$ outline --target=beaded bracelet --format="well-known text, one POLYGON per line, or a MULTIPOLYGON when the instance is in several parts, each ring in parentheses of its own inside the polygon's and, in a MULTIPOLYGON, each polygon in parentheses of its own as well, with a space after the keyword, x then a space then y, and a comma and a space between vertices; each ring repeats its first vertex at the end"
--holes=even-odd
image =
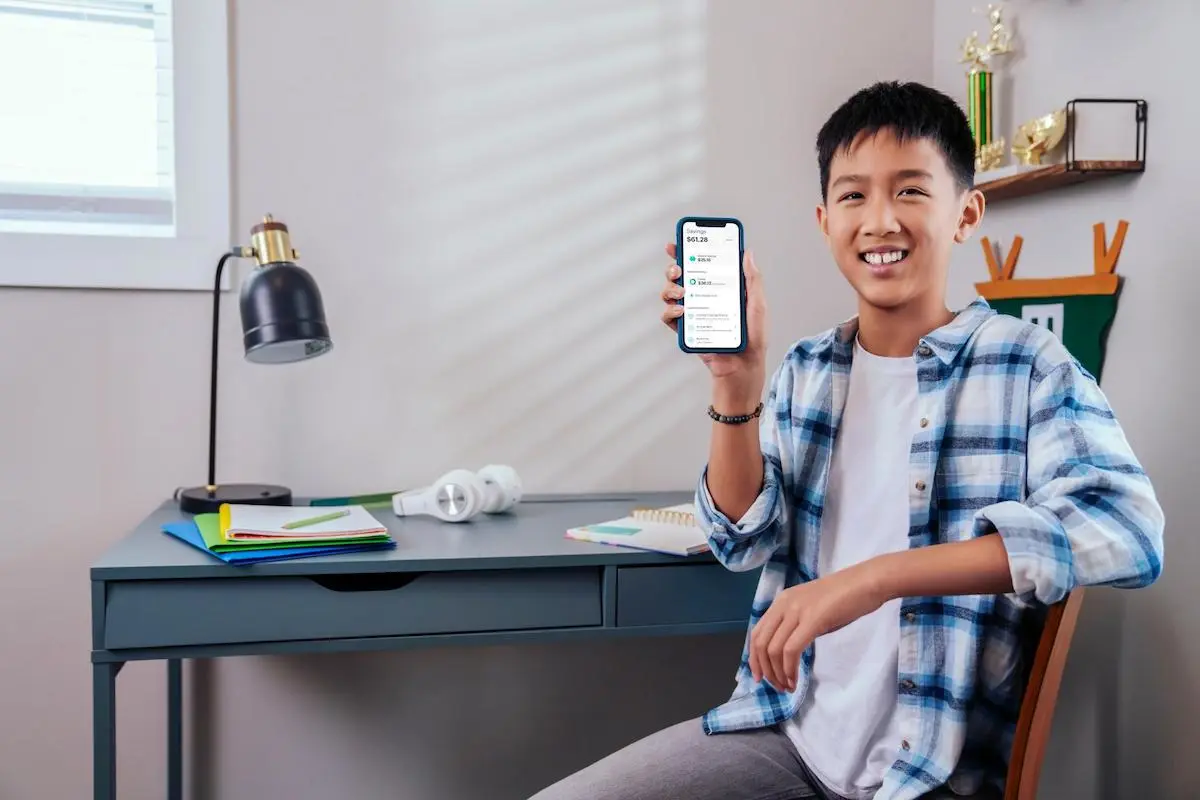
POLYGON ((726 424, 742 424, 759 417, 765 405, 761 401, 752 413, 743 415, 731 416, 719 414, 712 405, 708 406, 707 413, 715 421, 726 424))

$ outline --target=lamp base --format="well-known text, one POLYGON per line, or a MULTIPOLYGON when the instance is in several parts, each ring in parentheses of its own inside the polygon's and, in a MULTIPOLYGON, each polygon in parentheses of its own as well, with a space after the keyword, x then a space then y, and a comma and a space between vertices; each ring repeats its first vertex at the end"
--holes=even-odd
POLYGON ((283 506, 292 504, 292 495, 290 489, 282 486, 263 484, 218 484, 211 489, 207 486, 192 487, 181 491, 178 498, 181 511, 192 514, 217 512, 222 503, 283 506))

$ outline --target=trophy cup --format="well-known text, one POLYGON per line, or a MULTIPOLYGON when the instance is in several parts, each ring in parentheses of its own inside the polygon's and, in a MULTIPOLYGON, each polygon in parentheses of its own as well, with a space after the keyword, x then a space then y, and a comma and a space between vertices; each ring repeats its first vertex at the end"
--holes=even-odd
POLYGON ((1063 138, 1066 128, 1066 109, 1062 108, 1024 123, 1018 127, 1011 149, 1012 154, 1021 164, 1034 166, 1041 165, 1045 156, 1056 148, 1063 138))
POLYGON ((976 30, 962 43, 960 62, 968 65, 968 118, 974 138, 976 150, 976 170, 983 172, 999 166, 1005 150, 1005 138, 994 138, 993 71, 991 65, 997 57, 1009 54, 1012 50, 1012 35, 1002 20, 1002 8, 996 4, 989 4, 987 9, 990 31, 987 40, 981 43, 976 30))

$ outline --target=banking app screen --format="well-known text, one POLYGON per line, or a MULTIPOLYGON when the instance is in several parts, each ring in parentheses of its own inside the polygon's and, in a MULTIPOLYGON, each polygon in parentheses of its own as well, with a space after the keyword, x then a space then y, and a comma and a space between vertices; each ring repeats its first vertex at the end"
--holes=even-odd
POLYGON ((684 301, 684 341, 689 347, 706 348, 731 348, 740 344, 741 329, 740 276, 738 228, 733 222, 721 227, 700 226, 690 221, 684 223, 682 252, 684 301))

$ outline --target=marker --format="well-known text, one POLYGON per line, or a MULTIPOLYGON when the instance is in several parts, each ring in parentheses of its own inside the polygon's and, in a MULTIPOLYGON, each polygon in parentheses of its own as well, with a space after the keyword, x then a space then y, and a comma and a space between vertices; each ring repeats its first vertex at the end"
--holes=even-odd
POLYGON ((333 512, 305 519, 290 522, 282 525, 283 529, 290 530, 340 518, 350 514, 350 509, 345 509, 333 512))

